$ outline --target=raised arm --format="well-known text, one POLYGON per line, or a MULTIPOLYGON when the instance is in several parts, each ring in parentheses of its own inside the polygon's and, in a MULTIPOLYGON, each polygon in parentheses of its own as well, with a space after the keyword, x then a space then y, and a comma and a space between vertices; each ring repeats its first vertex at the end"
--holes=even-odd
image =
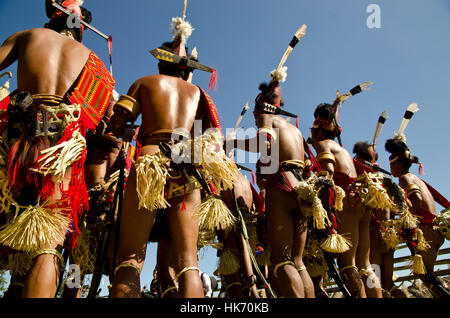
POLYGON ((274 143, 278 137, 277 133, 272 124, 273 119, 272 116, 267 116, 263 115, 257 118, 260 125, 256 136, 252 138, 242 139, 235 139, 227 140, 226 144, 225 144, 227 152, 231 150, 236 148, 248 152, 259 153, 265 150, 269 156, 272 143, 274 143))

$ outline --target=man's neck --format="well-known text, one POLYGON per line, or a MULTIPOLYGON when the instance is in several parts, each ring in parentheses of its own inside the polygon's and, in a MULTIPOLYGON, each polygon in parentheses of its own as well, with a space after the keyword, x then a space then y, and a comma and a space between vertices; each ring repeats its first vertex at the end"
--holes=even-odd
POLYGON ((75 40, 74 36, 73 36, 72 32, 71 32, 67 30, 64 30, 60 32, 60 34, 68 37, 72 39, 73 40, 75 40))

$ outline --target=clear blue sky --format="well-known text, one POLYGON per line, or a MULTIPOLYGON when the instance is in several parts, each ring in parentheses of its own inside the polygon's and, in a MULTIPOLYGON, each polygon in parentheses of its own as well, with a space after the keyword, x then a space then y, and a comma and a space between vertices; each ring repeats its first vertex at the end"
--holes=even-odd
MULTIPOLYGON (((388 169, 388 155, 384 150, 384 142, 397 130, 406 107, 416 101, 420 108, 405 131, 410 149, 423 162, 426 175, 422 177, 450 199, 447 165, 450 152, 448 148, 450 111, 448 94, 450 86, 450 2, 446 0, 370 0, 327 0, 309 1, 287 0, 189 0, 186 17, 195 29, 187 44, 190 49, 197 46, 200 62, 218 69, 218 90, 209 93, 217 105, 223 127, 233 127, 244 104, 257 95, 259 82, 270 80, 269 74, 278 64, 294 33, 303 24, 307 25, 306 37, 296 46, 285 65, 289 67, 287 81, 281 85, 286 110, 299 115, 300 130, 307 136, 313 120, 313 113, 317 104, 332 101, 338 88, 343 94, 357 84, 366 81, 374 82, 371 90, 354 97, 346 103, 341 111, 340 123, 343 128, 342 139, 345 147, 351 151, 356 140, 371 140, 379 114, 384 110, 390 114, 378 141, 379 164, 388 169), (366 22, 369 15, 365 9, 372 3, 378 4, 381 10, 381 28, 368 29, 366 22)), ((183 0, 149 1, 140 0, 120 1, 86 0, 84 6, 93 13, 93 25, 113 38, 113 72, 117 82, 116 90, 123 95, 136 79, 157 72, 155 59, 149 54, 150 50, 171 39, 169 28, 171 17, 182 16, 183 0)), ((47 20, 43 0, 0 1, 0 41, 20 30, 43 26, 47 20)), ((106 42, 87 29, 84 43, 108 64, 106 42)), ((200 251, 200 266, 205 272, 212 273, 216 266, 215 250, 200 251)), ((155 262, 154 248, 150 247, 142 278, 143 285, 149 283, 155 262)), ((209 80, 209 73, 195 72, 194 83, 206 88, 209 80)), ((251 127, 255 124, 250 110, 240 125, 244 128, 251 127)), ((16 74, 16 64, 7 69, 16 74)), ((417 174, 417 166, 413 165, 412 171, 417 174)))

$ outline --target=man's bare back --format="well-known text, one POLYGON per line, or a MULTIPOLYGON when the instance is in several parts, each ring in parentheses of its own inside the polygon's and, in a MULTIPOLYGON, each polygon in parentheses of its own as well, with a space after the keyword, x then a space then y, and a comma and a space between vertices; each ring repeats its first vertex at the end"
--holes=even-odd
POLYGON ((327 139, 321 141, 317 143, 318 147, 316 148, 317 153, 324 152, 331 152, 335 157, 335 163, 333 171, 339 171, 346 174, 351 177, 355 178, 357 175, 356 170, 354 166, 352 157, 347 150, 337 144, 334 140, 327 139))
POLYGON ((414 184, 418 186, 420 190, 421 200, 419 204, 417 205, 414 204, 416 202, 413 202, 413 209, 415 209, 420 206, 434 215, 436 215, 436 207, 434 199, 427 187, 421 179, 409 172, 399 177, 399 182, 401 187, 405 189, 410 185, 414 184))
POLYGON ((200 98, 200 91, 198 87, 183 80, 172 76, 162 75, 150 75, 136 81, 130 88, 128 92, 129 96, 134 97, 141 105, 142 118, 141 133, 144 138, 151 133, 161 129, 185 129, 190 132, 195 119, 202 119, 201 109, 198 109, 200 98))
POLYGON ((6 40, 0 48, 0 70, 5 69, 17 60, 18 61, 17 76, 17 87, 19 91, 27 91, 33 94, 41 93, 52 94, 63 96, 69 90, 80 74, 88 58, 91 51, 81 43, 66 36, 60 34, 50 29, 40 28, 34 28, 15 33, 6 40))

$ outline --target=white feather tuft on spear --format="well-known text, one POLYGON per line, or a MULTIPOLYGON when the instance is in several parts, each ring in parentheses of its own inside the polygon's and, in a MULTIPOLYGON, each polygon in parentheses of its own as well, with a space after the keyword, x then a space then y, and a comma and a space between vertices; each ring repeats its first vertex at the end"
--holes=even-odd
POLYGON ((285 82, 287 77, 287 66, 283 66, 279 69, 274 69, 270 74, 272 81, 274 81, 285 82))
POLYGON ((175 17, 177 18, 172 18, 171 28, 171 32, 174 36, 174 39, 180 36, 184 44, 187 40, 191 35, 194 29, 191 24, 187 21, 185 21, 180 17, 175 17))

